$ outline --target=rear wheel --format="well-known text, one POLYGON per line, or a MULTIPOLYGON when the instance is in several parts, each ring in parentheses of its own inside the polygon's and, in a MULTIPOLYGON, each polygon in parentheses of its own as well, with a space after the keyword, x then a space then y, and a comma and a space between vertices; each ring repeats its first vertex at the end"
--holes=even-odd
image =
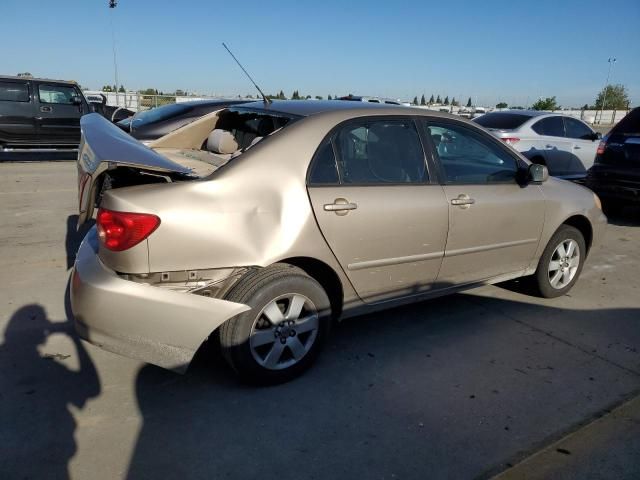
POLYGON ((566 225, 562 225, 551 238, 541 257, 534 277, 538 291, 544 298, 554 298, 564 295, 573 287, 580 275, 586 255, 586 246, 584 238, 580 231, 573 227, 566 225))
POLYGON ((251 272, 238 282, 225 298, 228 300, 248 305, 252 309, 226 322, 220 329, 220 342, 223 355, 235 371, 244 379, 251 382, 265 384, 280 383, 291 379, 300 374, 310 366, 317 356, 329 332, 331 321, 330 303, 324 289, 313 279, 296 267, 285 264, 277 264, 269 267, 251 272))

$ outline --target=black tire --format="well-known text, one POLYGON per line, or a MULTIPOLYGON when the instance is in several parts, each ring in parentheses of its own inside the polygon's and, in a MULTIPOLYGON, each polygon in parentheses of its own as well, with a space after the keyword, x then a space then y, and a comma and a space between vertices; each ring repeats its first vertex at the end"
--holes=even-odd
POLYGON ((532 278, 539 294, 545 298, 555 298, 564 295, 571 289, 578 279, 582 270, 587 253, 585 240, 581 232, 577 229, 568 225, 561 225, 549 241, 539 261, 537 269, 532 278), (574 275, 568 283, 560 288, 557 288, 552 285, 551 274, 549 270, 550 264, 558 246, 562 243, 571 240, 577 243, 579 256, 577 268, 574 275))
POLYGON ((220 329, 220 340, 221 352, 229 364, 243 380, 258 384, 276 384, 291 380, 309 368, 318 355, 329 334, 331 323, 331 309, 328 297, 321 285, 299 268, 288 264, 275 264, 266 268, 253 270, 240 279, 225 297, 227 300, 248 305, 252 309, 225 322, 220 329), (283 330, 270 323, 262 311, 274 301, 284 315, 288 312, 287 302, 292 302, 291 295, 305 299, 304 312, 309 308, 310 313, 314 306, 318 316, 317 327, 314 334, 300 333, 297 340, 308 349, 300 359, 296 359, 293 350, 289 346, 289 336, 296 337, 295 325, 285 326, 283 330), (287 357, 283 362, 269 368, 259 362, 258 358, 264 361, 257 348, 252 348, 250 337, 257 331, 272 332, 280 340, 274 340, 271 348, 282 349, 282 358, 287 357), (296 362, 284 367, 291 361, 296 362))

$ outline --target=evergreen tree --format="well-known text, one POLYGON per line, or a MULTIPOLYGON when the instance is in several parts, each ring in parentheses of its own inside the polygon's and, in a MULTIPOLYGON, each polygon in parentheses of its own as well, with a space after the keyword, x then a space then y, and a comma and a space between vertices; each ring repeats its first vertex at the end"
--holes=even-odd
POLYGON ((449 105, 449 98, 450 97, 446 96, 444 101, 444 105, 449 105))
POLYGON ((283 100, 287 99, 286 98, 282 90, 281 89, 278 95, 278 99, 283 100))
POLYGON ((332 96, 330 95, 328 95, 327 99, 330 100, 332 100, 332 96))
POLYGON ((438 95, 436 101, 437 104, 441 104, 442 102, 440 95, 438 95))
POLYGON ((454 96, 451 103, 452 106, 459 106, 459 102, 457 101, 456 100, 454 96))
POLYGON ((432 94, 429 101, 429 105, 431 105, 435 102, 433 94, 432 94))
POLYGON ((421 97, 420 105, 423 106, 427 105, 426 104, 426 101, 424 95, 424 93, 421 97))
POLYGON ((412 102, 413 105, 418 105, 418 101, 417 96, 415 96, 412 102))
POLYGON ((471 96, 470 98, 469 96, 468 101, 466 105, 466 107, 471 107, 472 105, 471 96))

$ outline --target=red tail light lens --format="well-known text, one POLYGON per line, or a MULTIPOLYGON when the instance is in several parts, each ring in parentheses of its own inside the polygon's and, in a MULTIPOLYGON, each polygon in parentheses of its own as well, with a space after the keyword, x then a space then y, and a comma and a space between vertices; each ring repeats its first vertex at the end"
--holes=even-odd
POLYGON ((518 141, 519 143, 520 139, 516 137, 504 137, 500 139, 510 145, 515 145, 518 141))
POLYGON ((148 237, 160 224, 160 218, 155 215, 150 214, 121 212, 104 209, 99 209, 97 216, 97 229, 100 240, 107 249, 114 251, 121 251, 126 250, 136 245, 148 237))
POLYGON ((597 153, 597 155, 603 155, 606 149, 606 141, 602 140, 604 141, 600 141, 599 145, 598 145, 596 153, 597 153))

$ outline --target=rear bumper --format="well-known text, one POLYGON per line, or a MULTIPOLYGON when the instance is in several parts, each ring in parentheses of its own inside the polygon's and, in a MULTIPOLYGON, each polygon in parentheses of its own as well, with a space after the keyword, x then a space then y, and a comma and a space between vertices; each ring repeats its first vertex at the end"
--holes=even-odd
POLYGON ((620 200, 640 204, 640 178, 635 176, 620 174, 614 171, 608 171, 602 168, 598 169, 593 168, 589 173, 586 179, 586 186, 592 190, 600 197, 604 199, 620 200))
POLYGON ((97 234, 94 226, 84 239, 77 255, 71 282, 71 304, 77 332, 82 338, 106 350, 153 364, 182 373, 186 370, 197 350, 206 338, 225 321, 249 309, 247 305, 185 293, 180 293, 149 285, 141 284, 123 279, 102 264, 97 253, 97 234))

